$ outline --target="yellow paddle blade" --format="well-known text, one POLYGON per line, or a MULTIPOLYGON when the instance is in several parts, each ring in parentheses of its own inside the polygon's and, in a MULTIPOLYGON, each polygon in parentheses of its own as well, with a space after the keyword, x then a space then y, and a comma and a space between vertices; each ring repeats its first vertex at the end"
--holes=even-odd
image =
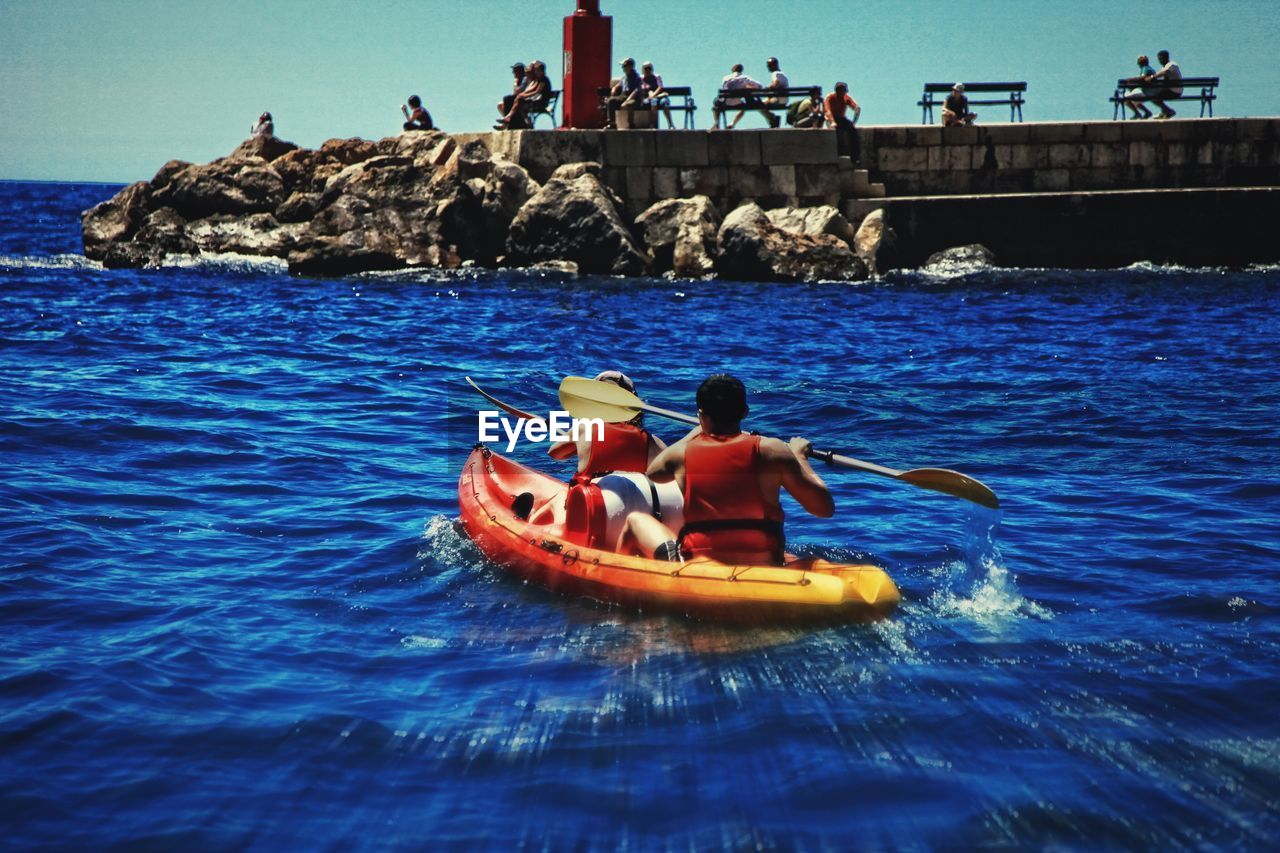
POLYGON ((558 395, 562 408, 575 418, 589 419, 598 418, 610 423, 629 421, 642 411, 643 403, 638 397, 613 383, 580 377, 568 376, 560 384, 558 395))
POLYGON ((919 487, 955 496, 992 509, 1000 509, 1000 503, 995 493, 983 483, 968 476, 952 470, 932 468, 921 468, 905 471, 898 475, 897 479, 919 487))

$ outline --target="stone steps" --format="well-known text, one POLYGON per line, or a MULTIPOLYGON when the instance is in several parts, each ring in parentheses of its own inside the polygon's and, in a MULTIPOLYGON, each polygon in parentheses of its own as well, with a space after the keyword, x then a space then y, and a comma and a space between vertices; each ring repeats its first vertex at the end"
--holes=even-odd
POLYGON ((848 156, 840 156, 837 161, 840 174, 840 182, 842 199, 882 198, 886 196, 885 184, 871 181, 869 170, 855 168, 848 156))

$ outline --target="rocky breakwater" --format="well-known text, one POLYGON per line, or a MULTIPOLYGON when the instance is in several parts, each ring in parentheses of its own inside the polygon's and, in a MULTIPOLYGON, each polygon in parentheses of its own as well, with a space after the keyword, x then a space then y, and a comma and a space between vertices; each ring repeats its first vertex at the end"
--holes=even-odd
POLYGON ((442 132, 418 132, 376 141, 334 139, 311 151, 276 139, 251 138, 226 157, 203 165, 171 160, 149 181, 137 182, 82 215, 85 255, 110 267, 161 266, 169 256, 234 253, 287 259, 291 272, 326 275, 405 268, 550 267, 594 274, 640 275, 670 273, 685 277, 719 276, 737 280, 860 280, 882 268, 892 236, 877 211, 858 230, 833 207, 765 210, 750 201, 723 216, 705 196, 662 200, 630 222, 620 212, 626 208, 602 181, 599 163, 563 164, 542 184, 520 166, 493 154, 481 139, 459 143, 442 132))

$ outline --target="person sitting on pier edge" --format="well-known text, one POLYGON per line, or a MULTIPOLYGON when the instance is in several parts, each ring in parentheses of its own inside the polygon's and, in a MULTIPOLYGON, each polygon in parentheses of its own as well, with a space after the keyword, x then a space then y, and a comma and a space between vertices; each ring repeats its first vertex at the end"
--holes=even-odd
POLYGON ((1123 84, 1132 87, 1123 94, 1125 105, 1131 110, 1134 119, 1149 119, 1154 114, 1142 103, 1159 91, 1158 87, 1154 87, 1150 85, 1155 76, 1155 71, 1149 64, 1149 58, 1145 55, 1140 55, 1137 59, 1139 70, 1139 76, 1125 79, 1123 84))
POLYGON ((655 74, 652 62, 647 61, 641 64, 641 80, 645 95, 648 101, 654 109, 661 109, 664 114, 669 129, 674 129, 674 124, 672 120, 670 109, 670 98, 664 88, 661 76, 655 74))
POLYGON ((526 65, 521 62, 516 62, 511 67, 513 78, 512 94, 504 95, 497 107, 500 116, 506 116, 511 110, 513 104, 526 82, 526 65))
POLYGON ((545 109, 551 95, 551 85, 546 73, 545 64, 540 60, 534 60, 529 64, 523 88, 516 94, 508 111, 494 126, 494 130, 507 129, 530 129, 532 125, 529 117, 529 113, 545 109))
MULTIPOLYGON (((782 90, 789 88, 789 80, 786 74, 781 72, 779 60, 775 57, 768 57, 766 64, 771 76, 769 84, 765 89, 782 90)), ((778 128, 781 123, 781 119, 769 110, 762 113, 771 128, 778 128)), ((776 106, 787 106, 786 96, 769 98, 765 99, 766 104, 776 106)))
POLYGON ((1149 99, 1160 108, 1161 113, 1156 119, 1169 119, 1175 116, 1176 112, 1165 104, 1163 98, 1179 97, 1183 94, 1182 75, 1179 65, 1171 60, 1169 52, 1161 49, 1156 56, 1163 67, 1155 74, 1154 79, 1160 83, 1160 90, 1149 99))
MULTIPOLYGON (((732 66, 731 73, 722 79, 721 89, 760 89, 762 84, 743 74, 743 65, 739 63, 732 66)), ((713 104, 712 112, 713 120, 710 130, 718 129, 721 116, 726 113, 728 109, 741 105, 742 100, 737 98, 722 98, 717 97, 713 104)), ((733 120, 731 124, 727 124, 726 129, 734 129, 744 113, 740 110, 733 120)))
POLYGON ((607 118, 606 129, 616 129, 616 116, 619 109, 632 109, 645 106, 647 102, 641 75, 637 72, 634 58, 628 57, 621 62, 622 76, 612 88, 607 104, 607 118))
MULTIPOLYGON (((593 441, 591 431, 587 431, 575 441, 571 439, 554 443, 548 450, 548 455, 555 459, 566 459, 576 453, 578 460, 578 475, 594 476, 609 472, 645 472, 651 462, 667 445, 643 428, 643 412, 630 421, 623 423, 605 423, 602 441, 593 441)), ((593 378, 598 381, 610 382, 633 394, 636 389, 631 379, 618 370, 605 370, 593 378)))
POLYGON ((792 103, 788 109, 786 120, 788 125, 799 129, 812 128, 822 128, 824 121, 824 109, 821 96, 821 91, 817 86, 810 90, 808 97, 792 103))
POLYGON ((430 113, 422 106, 421 98, 415 94, 408 99, 408 105, 402 105, 401 109, 406 119, 403 127, 403 131, 428 130, 435 129, 430 113))
POLYGON ((784 513, 780 503, 780 491, 785 488, 810 514, 826 518, 834 514, 834 501, 829 490, 807 461, 813 445, 804 438, 792 438, 790 442, 741 432, 741 421, 748 412, 745 389, 738 379, 722 374, 709 377, 697 390, 698 424, 686 437, 664 450, 649 466, 648 474, 655 483, 677 482, 684 496, 684 523, 678 533, 646 513, 631 513, 619 542, 620 551, 631 536, 644 554, 676 562, 696 556, 706 556, 729 564, 782 564, 785 558, 784 513))
POLYGON ((257 121, 251 128, 251 136, 269 138, 274 137, 274 126, 273 119, 270 112, 263 112, 257 121))
POLYGON ((942 122, 944 127, 951 127, 972 125, 978 114, 970 112, 968 100, 964 93, 965 88, 963 83, 957 82, 945 101, 942 112, 942 122))
POLYGON ((825 98, 825 119, 837 130, 838 154, 849 156, 854 165, 860 163, 860 142, 855 125, 860 116, 860 106, 848 95, 848 85, 844 82, 836 82, 834 90, 825 98), (847 113, 850 106, 854 112, 852 120, 848 117, 847 113))

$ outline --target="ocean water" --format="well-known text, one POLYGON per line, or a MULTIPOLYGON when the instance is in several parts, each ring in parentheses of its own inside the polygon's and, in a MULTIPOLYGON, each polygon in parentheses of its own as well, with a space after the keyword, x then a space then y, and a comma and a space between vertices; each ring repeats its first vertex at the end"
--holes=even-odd
MULTIPOLYGON (((8 847, 158 849, 917 849, 986 846, 1097 848, 1271 848, 1280 837, 1280 370, 1280 270, 923 270, 855 286, 575 278, 518 272, 404 273, 321 281, 288 276, 280 264, 231 257, 144 271, 105 271, 79 257, 78 214, 116 187, 0 183, 0 823, 8 847), (731 370, 749 385, 753 427, 896 467, 949 466, 979 477, 1002 497, 999 513, 855 472, 826 472, 839 508, 833 521, 810 519, 792 504, 788 538, 810 553, 870 559, 890 569, 905 597, 893 618, 871 625, 805 630, 732 629, 568 599, 516 581, 485 561, 458 531, 455 488, 475 407, 464 374, 519 407, 549 410, 560 377, 623 368, 651 403, 689 411, 697 382, 711 370, 731 370)), ((683 428, 651 421, 669 439, 683 428)))

